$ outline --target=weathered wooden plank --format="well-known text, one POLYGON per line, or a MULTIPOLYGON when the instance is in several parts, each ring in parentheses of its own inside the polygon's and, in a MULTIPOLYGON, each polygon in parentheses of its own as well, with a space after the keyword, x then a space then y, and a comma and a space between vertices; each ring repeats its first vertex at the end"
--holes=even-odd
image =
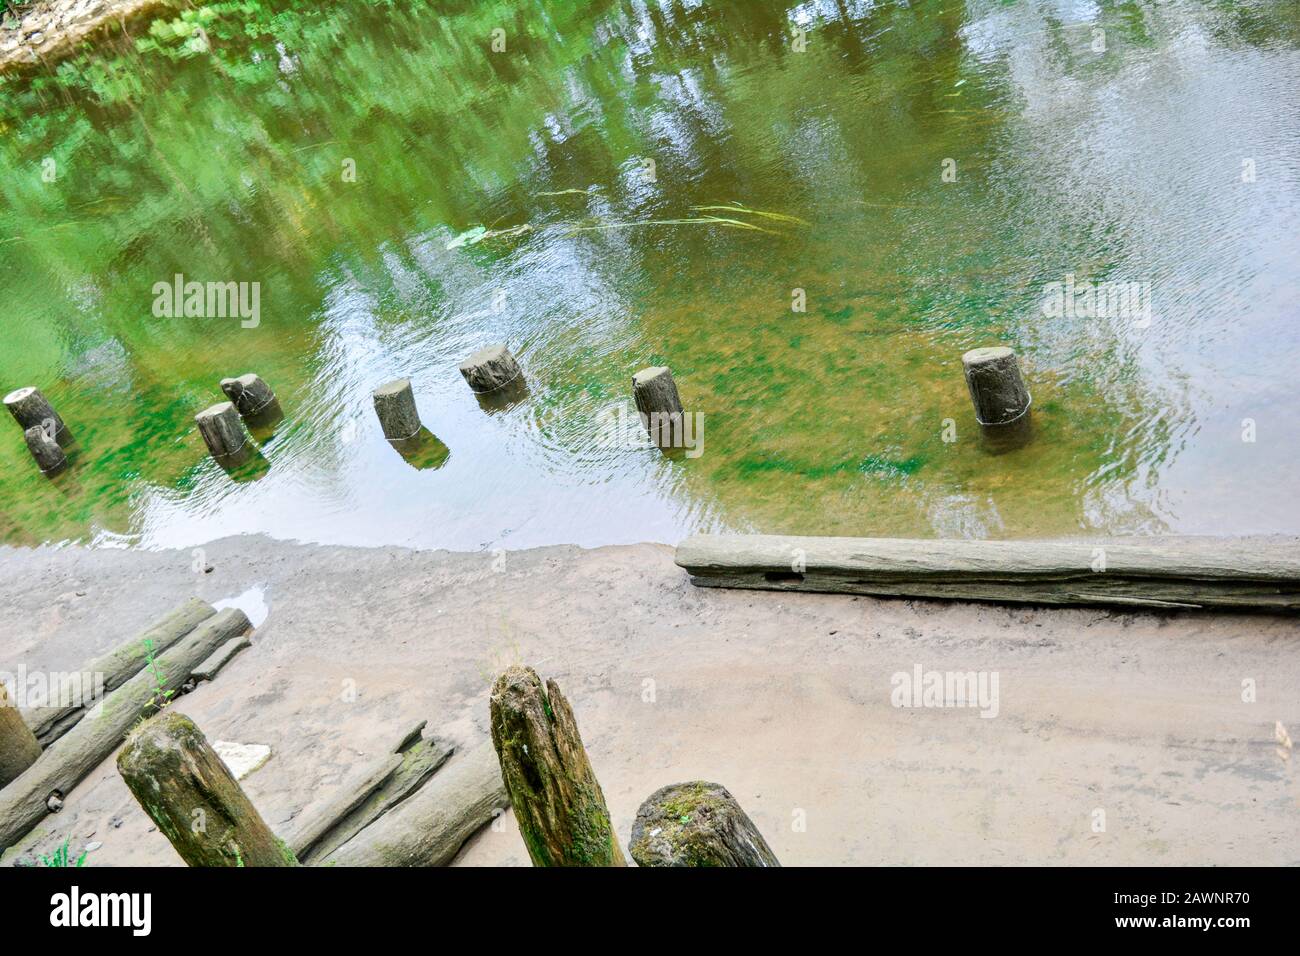
POLYGON ((46 750, 36 762, 0 792, 0 851, 6 849, 51 811, 51 797, 60 800, 114 751, 138 718, 154 713, 160 680, 165 688, 173 691, 189 678, 194 668, 223 643, 248 631, 252 626, 243 612, 231 607, 206 620, 154 660, 154 666, 137 673, 86 713, 73 728, 46 750))
POLYGON ((911 597, 1072 605, 1108 605, 1159 608, 1215 608, 1285 612, 1300 611, 1300 538, 1279 536, 1254 538, 1164 537, 1084 540, 1021 540, 1017 541, 897 539, 756 535, 695 535, 677 547, 676 563, 689 572, 697 586, 861 594, 886 597, 911 597))
POLYGON ((509 805, 496 751, 489 741, 464 753, 460 753, 435 775, 429 783, 369 825, 344 845, 319 861, 319 865, 362 866, 442 866, 449 862, 472 835, 509 805))
POLYGON ((452 754, 454 747, 438 737, 422 738, 423 721, 415 731, 404 736, 395 751, 358 782, 321 808, 304 813, 304 821, 287 841, 302 862, 311 864, 324 859, 390 809, 398 805, 425 784, 452 754))

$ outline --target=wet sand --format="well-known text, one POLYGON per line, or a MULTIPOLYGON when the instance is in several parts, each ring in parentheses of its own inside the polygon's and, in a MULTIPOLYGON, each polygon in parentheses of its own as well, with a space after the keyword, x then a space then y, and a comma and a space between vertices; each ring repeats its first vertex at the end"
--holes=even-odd
MULTIPOLYGON (((489 682, 508 663, 525 662, 558 681, 569 697, 624 844, 640 800, 667 783, 705 777, 731 788, 785 864, 1300 864, 1300 794, 1293 753, 1275 741, 1276 724, 1300 728, 1300 621, 1207 613, 1147 614, 695 589, 662 545, 466 554, 307 546, 242 536, 210 544, 201 553, 0 547, 0 670, 68 669, 129 636, 192 593, 215 602, 238 595, 260 624, 252 644, 217 677, 174 703, 213 739, 269 744, 274 755, 243 784, 272 827, 285 832, 298 812, 371 763, 418 720, 466 745, 484 739, 489 682), (987 672, 998 679, 997 716, 984 719, 976 708, 904 708, 891 705, 892 676, 922 670, 987 672), (1256 702, 1241 699, 1245 679, 1256 682, 1256 702)), ((68 839, 73 850, 98 841, 87 865, 180 863, 125 789, 111 760, 100 766, 5 864, 68 839)), ((459 864, 527 864, 523 846, 508 815, 501 827, 482 831, 460 855, 459 864)))

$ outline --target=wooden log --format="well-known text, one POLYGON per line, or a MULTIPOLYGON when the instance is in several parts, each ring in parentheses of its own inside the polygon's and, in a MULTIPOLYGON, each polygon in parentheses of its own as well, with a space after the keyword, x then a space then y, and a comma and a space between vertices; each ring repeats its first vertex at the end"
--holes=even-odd
POLYGON ((35 387, 24 387, 13 391, 4 397, 3 402, 25 433, 29 428, 42 427, 57 441, 63 440, 67 434, 67 427, 65 423, 39 389, 35 387))
POLYGON ((369 825, 341 847, 319 861, 319 865, 362 866, 443 866, 451 861, 470 837, 500 813, 509 803, 495 750, 489 742, 457 755, 422 788, 369 825))
POLYGON ((413 738, 409 735, 395 753, 389 755, 383 765, 393 768, 372 785, 377 770, 366 776, 354 790, 346 790, 322 810, 313 812, 287 841, 300 860, 309 864, 326 857, 393 807, 399 804, 424 785, 452 755, 453 747, 447 742, 435 737, 423 739, 417 729, 413 738))
POLYGON ((491 737, 500 760, 501 771, 526 847, 535 866, 626 866, 602 792, 592 769, 571 708, 555 682, 549 680, 545 686, 532 668, 511 666, 496 680, 490 698, 491 737))
POLYGON ((240 636, 227 641, 194 669, 191 677, 195 682, 212 680, 239 652, 251 646, 251 642, 247 636, 240 636))
POLYGON ((422 427, 409 379, 400 379, 388 383, 375 390, 373 394, 374 407, 386 438, 390 441, 403 441, 414 438, 420 431, 422 427))
POLYGON ((677 546, 676 560, 698 586, 861 594, 885 597, 935 598, 1068 605, 1094 605, 1157 608, 1214 608, 1292 613, 1300 609, 1300 537, 1227 538, 1165 537, 1071 541, 920 540, 756 535, 694 535, 677 546))
POLYGON ((26 723, 4 684, 0 682, 0 789, 22 775, 40 756, 42 751, 40 743, 26 723))
POLYGON ((629 852, 638 865, 644 867, 780 867, 779 862, 756 827, 731 794, 720 785, 702 780, 662 787, 643 802, 637 813, 632 830, 629 852))
POLYGON ((133 795, 189 867, 270 867, 297 866, 297 860, 287 846, 276 837, 198 727, 186 716, 172 709, 151 718, 132 731, 117 759, 118 770, 133 795))
POLYGON ((681 447, 684 442, 683 409, 675 382, 669 367, 648 367, 637 372, 632 379, 634 398, 642 423, 657 446, 661 448, 681 447))
POLYGON ((248 440, 248 435, 237 411, 231 402, 223 402, 210 407, 196 415, 195 420, 211 455, 219 461, 236 459, 243 453, 248 440))
POLYGON ((1004 426, 1012 424, 1023 418, 1029 411, 1031 399, 1022 378, 1015 353, 1007 347, 987 347, 967 351, 962 357, 965 378, 975 410, 977 421, 984 426, 1004 426))
POLYGON ((202 622, 170 649, 154 658, 154 667, 140 671, 103 699, 17 779, 0 791, 0 852, 6 850, 49 813, 51 797, 60 800, 112 753, 135 722, 155 711, 159 677, 167 690, 179 688, 197 666, 221 644, 252 629, 243 612, 231 607, 202 622))
POLYGON ((153 623, 149 628, 103 654, 84 663, 76 674, 62 676, 57 686, 50 688, 50 700, 43 706, 29 707, 23 711, 23 717, 41 743, 46 747, 77 722, 96 698, 92 690, 97 679, 102 682, 102 692, 107 693, 116 689, 145 666, 145 642, 149 641, 155 655, 164 652, 201 623, 218 613, 212 606, 197 598, 191 598, 153 623))
POLYGON ((31 427, 25 430, 24 435, 28 449, 42 473, 51 477, 63 471, 67 465, 67 459, 64 450, 47 429, 46 425, 31 427))
POLYGON ((244 419, 255 418, 267 411, 277 401, 273 391, 260 376, 253 373, 247 373, 238 377, 221 379, 220 388, 244 419))
POLYGON ((497 344, 479 350, 460 363, 459 370, 472 390, 477 393, 487 393, 497 391, 518 382, 522 375, 522 370, 517 360, 504 344, 497 344))

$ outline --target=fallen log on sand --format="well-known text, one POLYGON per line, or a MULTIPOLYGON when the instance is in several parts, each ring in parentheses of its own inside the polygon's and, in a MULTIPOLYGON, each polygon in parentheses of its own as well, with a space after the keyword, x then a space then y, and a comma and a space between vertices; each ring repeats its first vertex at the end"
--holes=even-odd
POLYGON ((318 865, 361 866, 440 866, 448 864, 468 839, 509 805, 496 753, 491 743, 486 742, 451 760, 422 788, 369 825, 337 850, 318 861, 318 865))
POLYGON ((324 858, 423 785, 451 756, 453 748, 439 737, 421 738, 425 722, 422 722, 400 740, 394 751, 319 808, 308 807, 300 816, 301 822, 285 841, 302 863, 313 863, 324 858))
POLYGON ((297 865, 297 861, 282 841, 277 839, 198 727, 187 716, 171 710, 150 719, 133 729, 117 759, 117 768, 130 791, 189 867, 280 867, 297 865))
POLYGON ((245 613, 231 607, 206 620, 154 660, 154 666, 137 673, 86 713, 74 727, 45 751, 35 763, 0 792, 0 853, 9 848, 51 811, 51 806, 61 805, 62 798, 112 753, 138 719, 155 711, 160 680, 166 690, 176 690, 219 645, 252 629, 245 613))
POLYGON ((145 642, 149 641, 154 654, 161 654, 202 622, 218 613, 212 606, 197 598, 192 598, 159 620, 144 632, 126 641, 104 654, 85 663, 77 673, 62 676, 58 686, 49 688, 49 705, 24 709, 22 716, 43 746, 47 746, 73 726, 94 701, 94 694, 112 692, 145 666, 145 642), (95 689, 96 675, 102 680, 102 692, 95 689))
POLYGON ((697 586, 842 593, 890 597, 931 598, 1071 605, 1110 605, 1159 609, 1210 608, 1293 613, 1300 609, 1300 539, 1292 537, 1230 538, 1161 537, 1078 541, 923 540, 751 535, 694 535, 678 545, 675 559, 697 586))

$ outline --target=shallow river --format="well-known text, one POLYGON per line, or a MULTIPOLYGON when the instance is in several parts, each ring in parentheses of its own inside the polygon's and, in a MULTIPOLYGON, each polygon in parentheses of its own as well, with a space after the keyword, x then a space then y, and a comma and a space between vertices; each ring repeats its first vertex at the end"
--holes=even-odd
POLYGON ((1292 2, 684 2, 417 2, 393 5, 225 3, 167 11, 61 68, 0 83, 0 390, 38 384, 76 433, 71 470, 51 481, 38 474, 12 421, 0 421, 0 540, 190 547, 231 533, 258 532, 307 541, 468 549, 675 540, 694 529, 922 536, 1300 531, 1300 239, 1300 7, 1292 2), (1017 349, 1033 399, 1031 442, 998 455, 980 438, 961 372, 961 352, 992 343, 1017 349), (277 390, 286 418, 259 435, 260 459, 230 474, 207 457, 192 416, 220 399, 220 378, 255 371, 277 390), (656 363, 671 366, 700 443, 687 454, 644 447, 630 407, 631 374, 656 363), (413 380, 422 419, 448 452, 408 462, 383 440, 370 391, 403 375, 413 380), (472 350, 507 341, 525 367, 528 395, 505 407, 482 407, 456 369, 472 350), (182 281, 247 283, 244 315, 166 315, 155 286, 182 281))

